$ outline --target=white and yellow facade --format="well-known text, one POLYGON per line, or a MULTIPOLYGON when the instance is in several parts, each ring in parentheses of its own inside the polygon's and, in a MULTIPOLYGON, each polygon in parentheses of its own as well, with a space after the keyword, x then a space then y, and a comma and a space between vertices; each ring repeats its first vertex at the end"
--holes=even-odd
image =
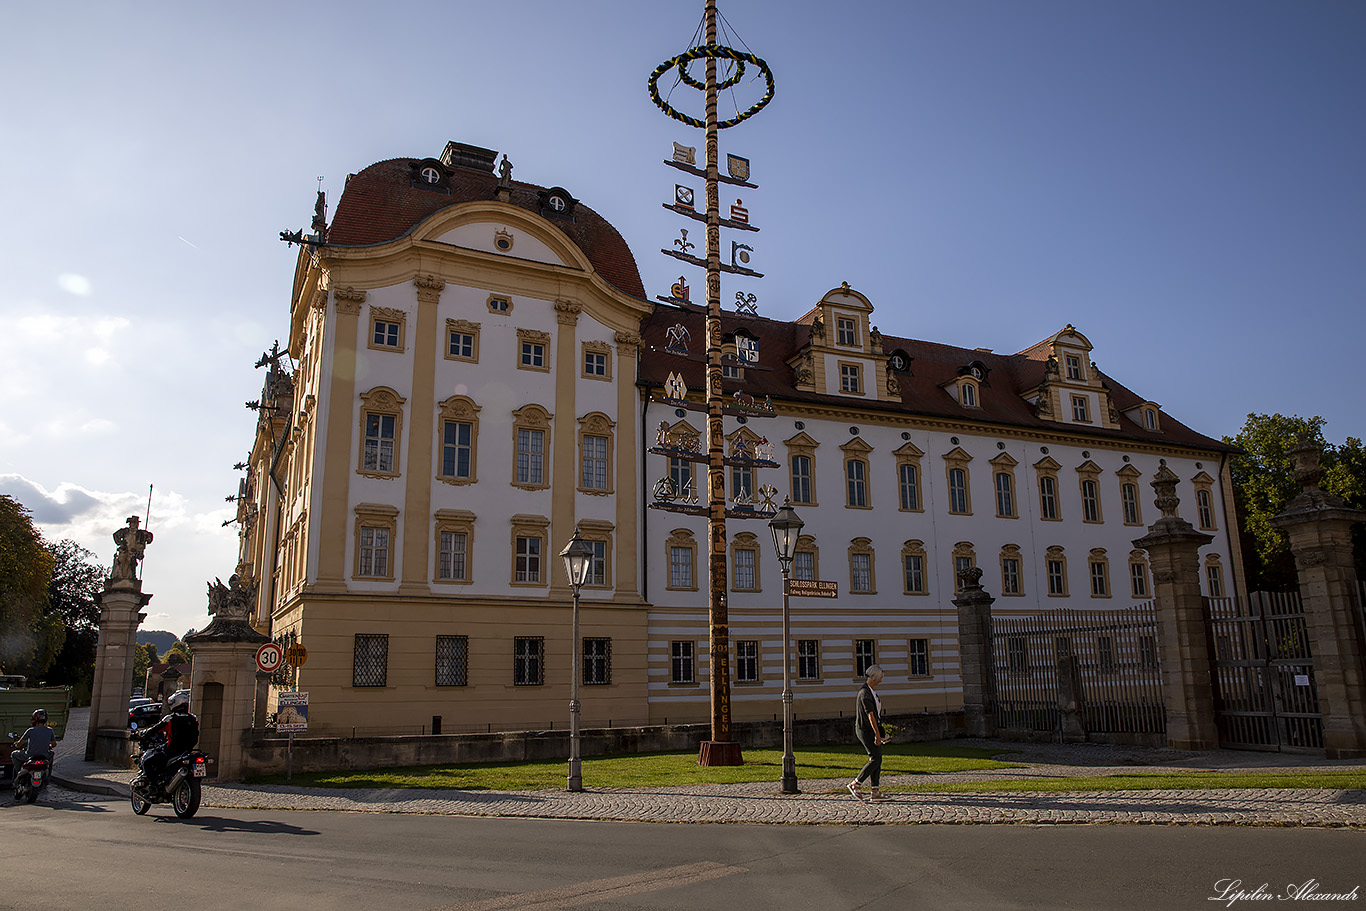
MULTIPOLYGON (((382 161, 351 177, 330 227, 301 253, 291 303, 288 352, 295 369, 268 382, 242 502, 242 564, 258 580, 258 630, 296 636, 309 650, 297 683, 310 694, 310 733, 395 733, 500 729, 547 726, 568 716, 571 593, 558 553, 576 529, 599 549, 593 578, 582 593, 583 723, 703 722, 708 716, 706 518, 652 506, 655 481, 685 471, 704 484, 705 471, 659 453, 658 439, 702 434, 703 413, 661 399, 670 374, 683 378, 691 405, 701 404, 703 352, 681 350, 678 338, 704 339, 700 307, 648 303, 629 249, 612 227, 561 188, 543 189, 494 175, 492 153, 452 143, 441 158, 382 161)), ((1004 356, 883 335, 872 325, 873 302, 846 285, 831 291, 796 323, 726 313, 727 391, 773 402, 774 415, 728 413, 726 435, 766 446, 776 467, 728 468, 728 498, 770 483, 806 521, 794 575, 838 583, 838 599, 792 599, 797 716, 847 712, 860 666, 876 662, 888 672, 882 696, 893 711, 941 711, 960 707, 954 570, 976 564, 999 612, 1125 606, 1151 597, 1145 559, 1130 544, 1156 516, 1147 484, 1163 459, 1182 479, 1182 514, 1216 538, 1202 553, 1210 583, 1229 593, 1239 569, 1223 445, 1188 429, 1095 370, 1089 340, 1070 327, 1020 354, 1004 356)), ((729 522, 732 704, 736 721, 770 719, 782 711, 781 575, 765 520, 729 522)))

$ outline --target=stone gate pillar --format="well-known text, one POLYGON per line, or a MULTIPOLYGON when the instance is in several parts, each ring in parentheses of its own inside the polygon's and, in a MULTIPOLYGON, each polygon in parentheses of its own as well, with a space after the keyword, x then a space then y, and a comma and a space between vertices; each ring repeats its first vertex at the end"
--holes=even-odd
POLYGON ((233 575, 226 588, 218 579, 209 588, 209 612, 215 618, 202 630, 185 638, 194 651, 191 687, 191 706, 200 718, 200 748, 212 758, 211 775, 221 779, 238 779, 243 773, 244 737, 253 727, 258 686, 255 651, 270 638, 256 631, 247 621, 254 598, 254 585, 233 575))
POLYGON ((139 528, 138 516, 127 518, 127 526, 113 533, 117 548, 111 574, 106 580, 104 591, 95 597, 101 611, 100 615, 90 717, 84 758, 124 766, 129 763, 127 742, 128 704, 132 689, 132 675, 137 626, 146 616, 140 612, 153 596, 142 593, 142 582, 137 576, 137 566, 154 535, 139 528), (115 736, 107 738, 101 750, 99 731, 115 731, 115 736))
POLYGON ((1218 748, 1219 740, 1214 710, 1214 695, 1209 646, 1209 629, 1200 588, 1199 548, 1213 541, 1213 536, 1198 532, 1177 514, 1176 475, 1163 463, 1151 484, 1156 494, 1155 503, 1163 515, 1149 527, 1149 533, 1131 543, 1147 551, 1152 572, 1161 653, 1163 692, 1167 722, 1167 742, 1170 749, 1203 750, 1218 748))
POLYGON ((1295 477, 1304 490, 1271 522, 1286 532, 1295 561, 1314 669, 1327 759, 1366 757, 1366 648, 1357 604, 1358 579, 1353 558, 1352 525, 1366 519, 1366 511, 1347 508, 1342 500, 1323 491, 1318 485, 1325 473, 1320 464, 1321 449, 1306 440, 1290 451, 1295 477))
POLYGON ((976 737, 993 737, 996 733, 994 667, 990 627, 993 599, 980 585, 982 569, 973 566, 959 574, 960 592, 953 602, 957 606, 960 662, 966 735, 976 737))

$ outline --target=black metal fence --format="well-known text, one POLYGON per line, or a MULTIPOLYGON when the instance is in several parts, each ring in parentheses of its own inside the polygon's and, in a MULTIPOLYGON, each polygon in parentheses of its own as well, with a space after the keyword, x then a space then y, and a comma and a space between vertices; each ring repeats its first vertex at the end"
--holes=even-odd
POLYGON ((1161 661, 1155 608, 1151 602, 1137 607, 1108 610, 1056 610, 1029 616, 992 618, 992 645, 997 729, 1024 732, 1063 731, 1064 706, 1074 705, 1084 733, 1164 733, 1167 725, 1161 685, 1161 661))

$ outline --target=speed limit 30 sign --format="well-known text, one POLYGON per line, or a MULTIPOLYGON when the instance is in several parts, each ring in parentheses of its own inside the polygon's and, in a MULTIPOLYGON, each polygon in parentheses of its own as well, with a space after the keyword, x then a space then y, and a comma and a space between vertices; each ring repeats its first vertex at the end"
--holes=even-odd
POLYGON ((255 658, 258 669, 266 673, 272 673, 279 668, 284 658, 283 651, 280 646, 272 642, 264 644, 257 650, 255 658))

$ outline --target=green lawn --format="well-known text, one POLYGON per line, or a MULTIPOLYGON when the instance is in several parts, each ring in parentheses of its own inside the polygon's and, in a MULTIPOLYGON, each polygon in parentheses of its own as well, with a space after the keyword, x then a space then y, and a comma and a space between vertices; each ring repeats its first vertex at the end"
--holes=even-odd
MULTIPOLYGON (((518 790, 564 788, 568 763, 558 760, 511 763, 484 763, 299 774, 294 775, 290 784, 334 788, 444 788, 468 790, 518 790)), ((776 781, 780 780, 782 753, 778 750, 747 750, 743 767, 699 767, 695 751, 584 758, 582 775, 586 786, 594 787, 638 788, 696 784, 776 781)), ((991 760, 998 751, 922 744, 892 744, 884 751, 883 774, 923 774, 992 769, 1008 769, 1022 766, 991 760)), ((796 750, 798 779, 852 778, 867 760, 860 747, 849 745, 796 750)), ((253 780, 257 783, 285 784, 284 776, 277 775, 253 780)))

